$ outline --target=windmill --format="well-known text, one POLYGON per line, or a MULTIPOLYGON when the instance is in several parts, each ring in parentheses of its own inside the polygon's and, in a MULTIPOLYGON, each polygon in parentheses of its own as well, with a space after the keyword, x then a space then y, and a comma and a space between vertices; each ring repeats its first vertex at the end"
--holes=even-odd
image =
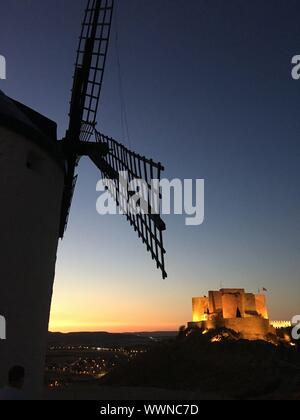
POLYGON ((58 242, 65 235, 77 178, 76 170, 81 157, 86 155, 99 170, 103 177, 111 180, 108 189, 120 207, 131 196, 119 186, 119 172, 126 172, 129 182, 139 179, 147 186, 147 198, 141 196, 139 204, 142 210, 147 206, 149 211, 125 212, 128 221, 146 247, 163 278, 167 277, 164 258, 163 233, 166 227, 158 212, 153 211, 147 200, 153 194, 160 199, 160 191, 153 188, 152 179, 160 180, 163 166, 128 149, 117 141, 99 132, 97 128, 97 115, 107 56, 112 23, 114 0, 88 0, 78 46, 69 115, 69 124, 65 137, 57 142, 56 124, 28 107, 6 96, 0 90, 0 190, 2 201, 0 226, 3 248, 0 267, 1 290, 0 297, 0 315, 6 316, 7 328, 7 341, 0 341, 0 387, 5 384, 9 368, 16 365, 24 366, 26 374, 25 384, 28 395, 35 396, 42 384, 48 325, 58 242))

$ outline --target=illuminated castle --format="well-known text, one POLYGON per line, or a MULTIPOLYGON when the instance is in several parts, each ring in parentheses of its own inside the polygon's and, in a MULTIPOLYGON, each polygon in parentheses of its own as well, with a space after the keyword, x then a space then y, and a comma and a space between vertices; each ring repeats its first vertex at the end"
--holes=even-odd
POLYGON ((208 330, 222 328, 227 328, 235 331, 241 334, 244 339, 254 340, 261 339, 265 339, 268 334, 276 334, 275 330, 270 324, 266 302, 266 297, 262 294, 258 294, 246 293, 244 289, 222 289, 219 291, 210 291, 208 296, 198 297, 193 298, 193 321, 187 325, 191 328, 199 328, 204 330, 208 330))

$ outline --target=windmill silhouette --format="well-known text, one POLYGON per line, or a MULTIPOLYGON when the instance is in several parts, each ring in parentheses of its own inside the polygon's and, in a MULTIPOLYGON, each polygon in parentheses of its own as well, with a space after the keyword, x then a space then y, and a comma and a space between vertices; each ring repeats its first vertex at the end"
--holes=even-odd
POLYGON ((141 179, 147 187, 147 197, 141 196, 139 202, 141 212, 124 212, 130 224, 136 232, 165 278, 167 274, 165 268, 163 233, 166 227, 158 211, 152 211, 150 195, 160 199, 160 191, 153 187, 152 180, 160 180, 163 166, 128 149, 117 141, 102 134, 97 130, 96 121, 111 31, 114 0, 88 0, 83 21, 76 61, 69 115, 69 126, 65 136, 61 141, 57 141, 57 127, 55 123, 32 109, 8 97, 0 90, 0 179, 1 209, 0 228, 1 234, 0 277, 1 281, 0 300, 0 315, 6 317, 7 341, 0 340, 0 387, 6 384, 8 371, 15 366, 22 366, 25 370, 25 384, 27 396, 35 398, 42 387, 49 318, 58 242, 65 234, 77 178, 76 171, 81 156, 87 156, 99 170, 104 178, 112 180, 107 187, 119 206, 128 204, 131 194, 119 186, 119 172, 127 172, 128 182, 141 179))
MULTIPOLYGON (((66 228, 76 181, 75 169, 81 156, 88 156, 101 172, 104 178, 108 178, 114 181, 114 185, 111 191, 119 205, 125 198, 119 186, 119 172, 128 172, 128 182, 141 178, 148 185, 148 195, 155 194, 150 180, 156 179, 160 181, 161 173, 164 169, 162 165, 135 153, 113 139, 99 133, 96 129, 97 114, 104 74, 110 36, 114 4, 114 0, 89 0, 86 9, 77 54, 69 118, 69 127, 62 143, 67 168, 60 231, 60 236, 63 237, 66 228), (113 188, 117 193, 116 197, 113 193, 113 188)), ((163 233, 166 227, 160 216, 150 209, 137 215, 127 211, 126 217, 146 246, 157 266, 162 272, 163 279, 167 277, 164 260, 163 233)))

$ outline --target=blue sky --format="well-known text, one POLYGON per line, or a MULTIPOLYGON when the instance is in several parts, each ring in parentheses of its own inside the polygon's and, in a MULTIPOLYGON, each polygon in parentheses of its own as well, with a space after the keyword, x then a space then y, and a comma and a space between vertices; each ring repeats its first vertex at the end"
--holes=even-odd
MULTIPOLYGON (((167 178, 204 178, 206 182, 205 205, 205 223, 199 227, 185 227, 183 216, 166 217, 168 229, 166 237, 168 280, 162 281, 150 258, 123 218, 115 216, 101 217, 96 213, 98 172, 87 159, 82 160, 79 169, 79 177, 67 234, 59 249, 52 317, 58 326, 116 330, 177 327, 191 319, 191 297, 221 287, 243 287, 252 292, 263 286, 270 290, 268 299, 272 319, 289 318, 300 311, 299 229, 300 83, 291 79, 291 57, 300 53, 299 1, 217 0, 116 0, 120 59, 131 141, 126 138, 122 125, 117 67, 116 20, 114 24, 99 114, 99 128, 139 152, 160 161, 165 165, 167 178)), ((11 0, 3 2, 0 19, 0 53, 6 57, 8 79, 0 82, 0 89, 58 122, 60 137, 65 133, 75 53, 85 1, 57 0, 11 0)))

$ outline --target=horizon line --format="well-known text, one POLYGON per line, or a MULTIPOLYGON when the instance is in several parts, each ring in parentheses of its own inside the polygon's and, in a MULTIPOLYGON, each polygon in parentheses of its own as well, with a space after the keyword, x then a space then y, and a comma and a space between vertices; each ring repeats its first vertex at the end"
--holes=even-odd
POLYGON ((136 334, 165 333, 171 333, 178 332, 179 328, 177 329, 164 329, 160 330, 154 329, 148 330, 144 330, 136 331, 138 330, 128 331, 116 331, 96 330, 92 331, 86 330, 87 331, 82 330, 74 331, 54 331, 48 330, 48 333, 55 334, 85 334, 89 333, 94 334, 92 333, 98 334, 96 333, 115 334, 136 334))

